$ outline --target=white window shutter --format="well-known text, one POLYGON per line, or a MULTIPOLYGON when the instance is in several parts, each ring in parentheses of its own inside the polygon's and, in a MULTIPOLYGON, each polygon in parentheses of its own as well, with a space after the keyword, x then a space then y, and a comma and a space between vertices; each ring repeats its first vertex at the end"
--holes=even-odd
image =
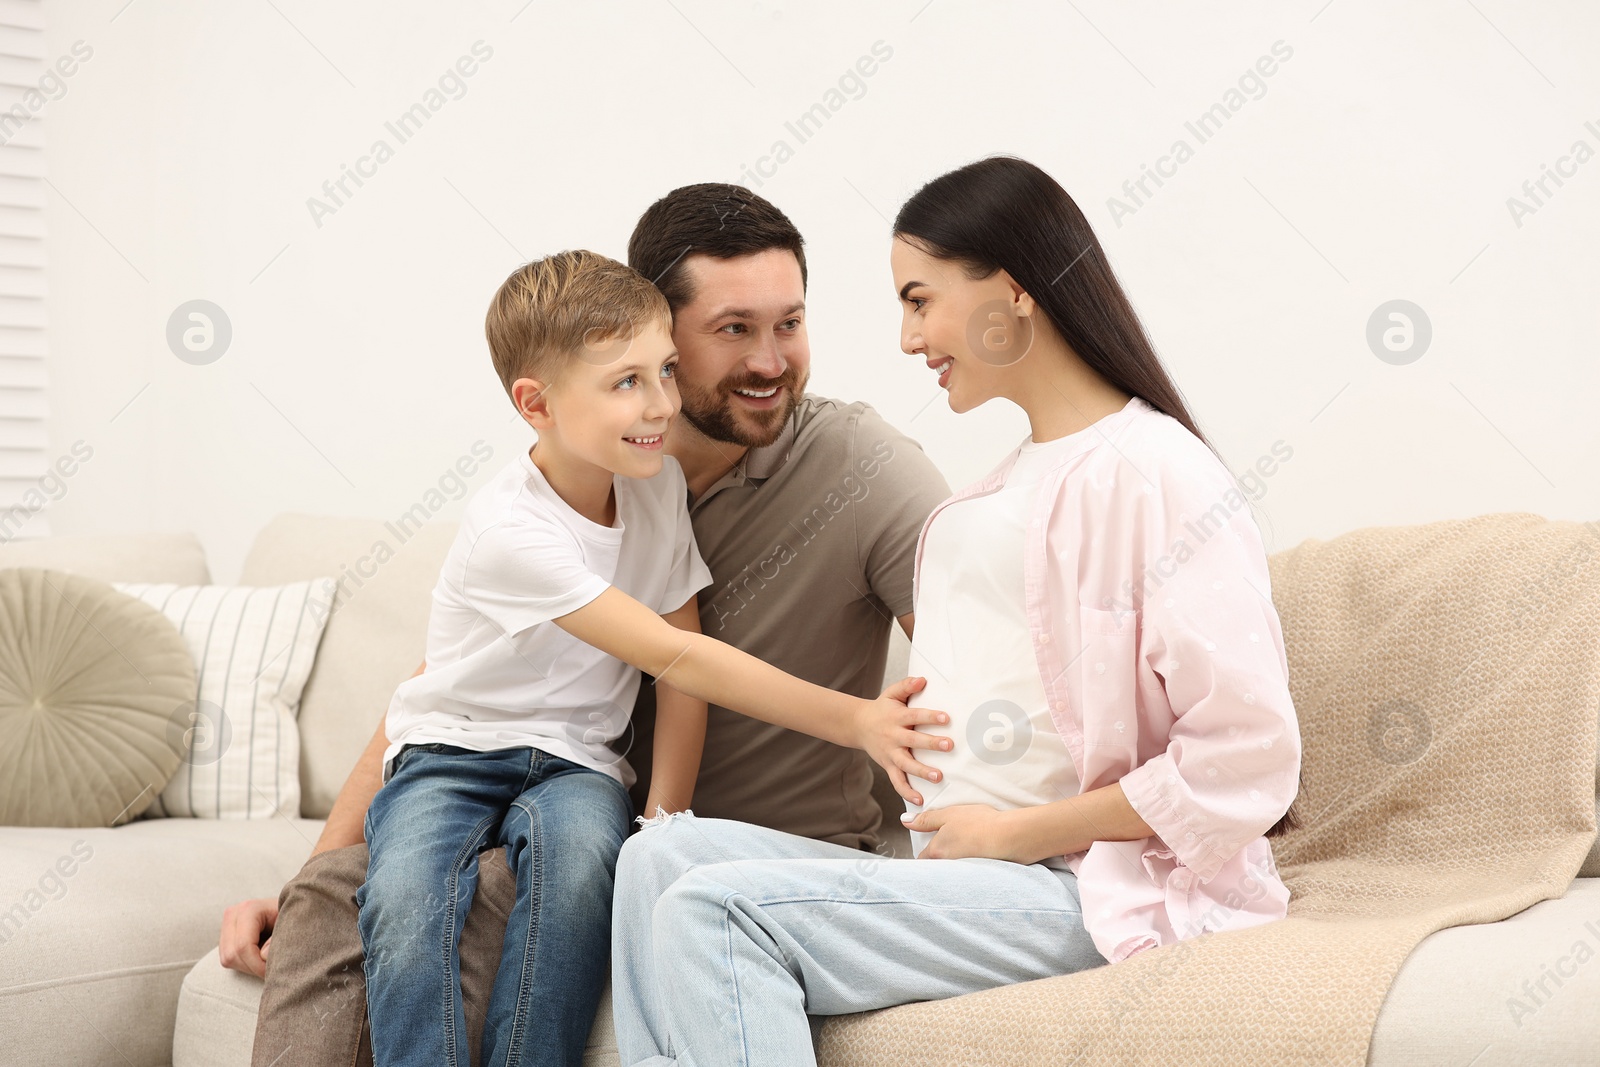
POLYGON ((39 537, 50 533, 45 508, 51 497, 51 482, 42 482, 50 465, 45 334, 45 168, 41 120, 48 108, 31 109, 23 102, 28 93, 37 91, 46 67, 41 0, 0 0, 0 543, 20 537, 39 537))

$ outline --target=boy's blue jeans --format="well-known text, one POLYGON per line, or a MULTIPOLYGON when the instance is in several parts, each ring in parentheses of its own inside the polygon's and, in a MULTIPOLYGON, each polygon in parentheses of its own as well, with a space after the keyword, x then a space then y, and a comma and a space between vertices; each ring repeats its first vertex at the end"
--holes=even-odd
POLYGON ((356 893, 375 1066, 468 1067, 467 1025, 460 989, 458 944, 478 882, 478 851, 502 845, 518 887, 484 1024, 481 1060, 486 1067, 580 1064, 607 973, 615 863, 632 821, 632 803, 622 783, 598 771, 526 746, 483 753, 447 744, 404 746, 366 814, 365 833, 370 855, 366 881, 356 893))

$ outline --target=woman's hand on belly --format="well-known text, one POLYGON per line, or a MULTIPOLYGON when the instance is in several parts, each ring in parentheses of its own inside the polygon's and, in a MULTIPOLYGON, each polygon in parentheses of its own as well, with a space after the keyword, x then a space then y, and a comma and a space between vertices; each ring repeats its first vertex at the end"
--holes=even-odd
POLYGON ((1097 841, 1135 841, 1156 836, 1154 830, 1132 807, 1118 781, 1090 791, 1043 804, 1033 804, 1002 810, 978 802, 924 810, 911 820, 903 820, 910 831, 936 834, 917 858, 990 857, 1031 865, 1057 856, 1068 857, 1087 850, 1097 841))
POLYGON ((902 817, 907 830, 935 834, 919 854, 918 859, 992 858, 1027 864, 1037 859, 1026 854, 1018 825, 1018 810, 1001 811, 988 804, 959 804, 941 808, 927 809, 910 818, 902 817))

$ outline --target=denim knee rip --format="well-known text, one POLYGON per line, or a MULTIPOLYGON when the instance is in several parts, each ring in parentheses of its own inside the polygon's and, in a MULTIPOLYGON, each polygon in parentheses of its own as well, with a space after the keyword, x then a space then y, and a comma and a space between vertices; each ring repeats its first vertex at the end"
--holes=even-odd
POLYGON ((641 829, 664 824, 677 815, 693 816, 692 809, 685 809, 681 812, 669 813, 658 803, 655 816, 647 817, 642 815, 635 818, 636 823, 641 829))

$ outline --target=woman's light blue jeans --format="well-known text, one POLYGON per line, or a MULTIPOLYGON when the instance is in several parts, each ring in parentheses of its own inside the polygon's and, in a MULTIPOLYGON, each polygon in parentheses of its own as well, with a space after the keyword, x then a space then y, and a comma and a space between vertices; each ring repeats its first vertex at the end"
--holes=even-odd
POLYGON ((633 819, 630 797, 621 783, 605 774, 527 746, 481 753, 441 743, 403 747, 367 812, 368 875, 356 895, 375 1066, 468 1067, 468 1044, 457 947, 478 883, 478 852, 501 844, 518 886, 484 1023, 482 1063, 496 1067, 580 1064, 607 972, 615 860, 633 819))
POLYGON ((932 860, 893 859, 748 824, 681 813, 648 826, 627 841, 618 860, 613 921, 613 1008, 621 1062, 628 1067, 771 1067, 815 1064, 813 1036, 821 1017, 934 999, 1106 965, 1083 924, 1077 879, 1068 871, 990 859, 932 860))

